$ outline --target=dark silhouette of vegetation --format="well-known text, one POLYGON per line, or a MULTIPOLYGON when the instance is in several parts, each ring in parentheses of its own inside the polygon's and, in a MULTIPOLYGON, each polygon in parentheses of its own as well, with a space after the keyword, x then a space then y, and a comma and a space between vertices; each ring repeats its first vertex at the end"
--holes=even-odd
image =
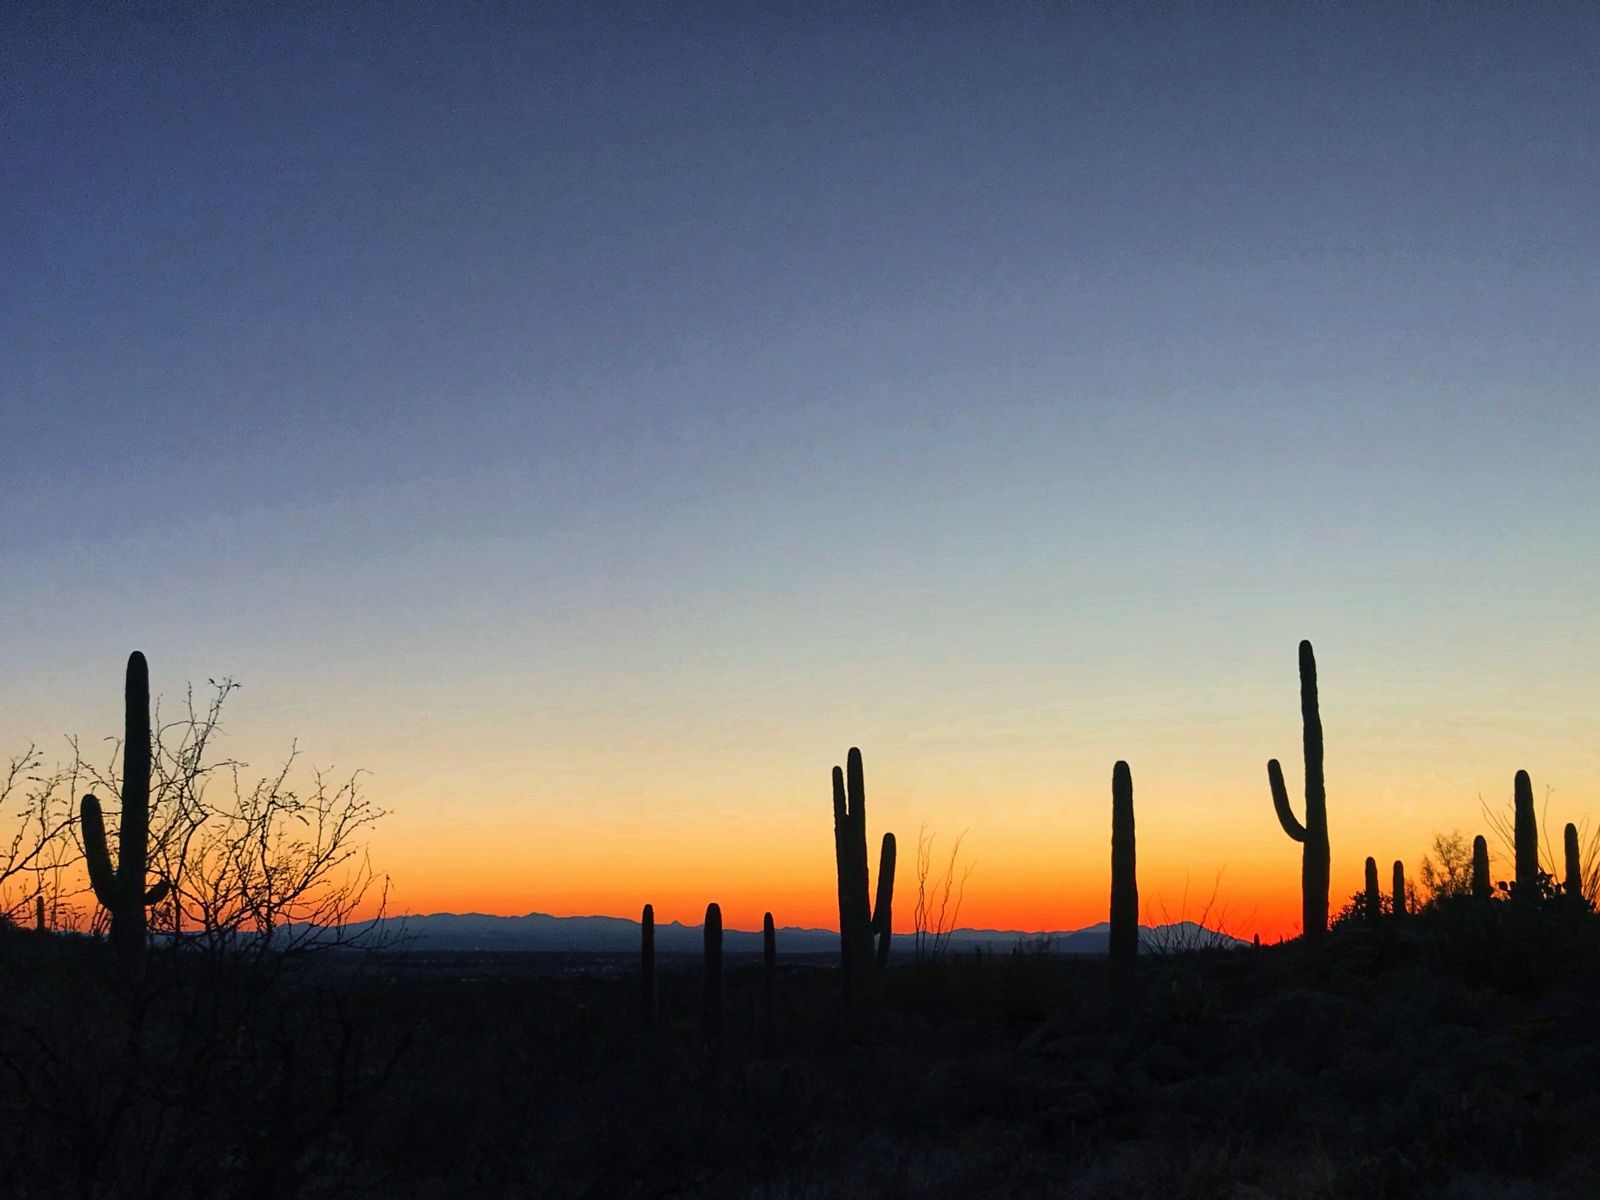
POLYGON ((1471 881, 1471 895, 1476 900, 1486 902, 1490 899, 1493 891, 1488 847, 1486 838, 1481 834, 1474 837, 1473 847, 1471 881))
POLYGON ((771 1053, 776 1044, 776 936, 773 915, 769 910, 763 917, 762 1007, 761 1028, 761 1040, 766 1052, 771 1053))
POLYGON ((864 774, 860 749, 850 748, 845 772, 835 766, 832 775, 836 866, 841 930, 841 956, 846 1004, 871 997, 879 967, 886 964, 892 931, 890 927, 895 859, 895 841, 892 833, 885 833, 881 847, 876 909, 872 908, 868 871, 864 774))
POLYGON ((723 972, 723 932, 720 906, 713 902, 707 906, 703 928, 704 953, 703 974, 703 1004, 702 1008, 703 1032, 707 1042, 716 1042, 720 1037, 722 1028, 723 972))
POLYGON ((1130 959, 1139 952, 1139 911, 1136 866, 1134 808, 1131 772, 1126 762, 1118 761, 1114 767, 1112 781, 1112 832, 1109 954, 1115 959, 1130 959))
POLYGON ((1379 925, 1385 906, 1380 890, 1377 864, 1375 858, 1368 856, 1365 861, 1364 870, 1365 885, 1363 894, 1365 919, 1369 925, 1375 927, 1379 925))
POLYGON ((1330 853, 1327 823, 1323 759, 1323 736, 1318 700, 1316 665, 1311 643, 1304 640, 1299 645, 1299 662, 1305 774, 1305 824, 1300 823, 1291 809, 1281 766, 1276 758, 1269 761, 1267 769, 1274 807, 1280 824, 1291 839, 1302 844, 1302 936, 1309 944, 1320 940, 1328 925, 1330 853))
POLYGON ((1403 920, 1407 915, 1407 901, 1406 896, 1407 888, 1403 862, 1397 859, 1393 864, 1392 873, 1391 914, 1398 921, 1403 920))
POLYGON ((110 913, 110 943, 126 966, 136 966, 144 953, 147 935, 146 909, 159 903, 171 889, 170 881, 162 879, 150 886, 147 881, 151 756, 151 733, 148 667, 144 655, 135 650, 128 659, 125 678, 125 723, 118 865, 112 866, 100 801, 93 793, 83 796, 81 808, 82 838, 87 869, 96 900, 110 913))
POLYGON ((655 961, 654 913, 652 904, 646 903, 643 908, 641 919, 640 986, 640 1014, 641 1028, 648 1032, 655 1027, 657 1007, 655 961))
POLYGON ((1531 901, 1537 897, 1541 884, 1540 876, 1538 834, 1530 777, 1526 771, 1520 769, 1514 777, 1514 824, 1515 878, 1512 895, 1516 898, 1531 901))

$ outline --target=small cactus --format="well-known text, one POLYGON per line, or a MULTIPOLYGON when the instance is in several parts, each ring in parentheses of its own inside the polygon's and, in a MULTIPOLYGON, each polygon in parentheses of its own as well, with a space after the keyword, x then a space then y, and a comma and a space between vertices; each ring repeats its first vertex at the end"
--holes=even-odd
POLYGON ((657 1010, 655 966, 655 938, 653 905, 646 903, 643 908, 641 920, 641 1029, 647 1033, 655 1028, 657 1010))
POLYGON ((1117 761, 1113 769, 1112 857, 1110 911, 1109 955, 1115 959, 1128 959, 1137 956, 1139 939, 1133 792, 1130 769, 1126 761, 1117 761))
POLYGON ((1381 898, 1377 865, 1375 859, 1369 856, 1365 861, 1364 914, 1367 924, 1377 926, 1381 919, 1381 898))
POLYGON ((722 915, 718 903, 710 903, 706 910, 704 926, 704 992, 702 1016, 704 1033, 708 1041, 714 1041, 719 1037, 722 1025, 722 962, 723 934, 722 915))
POLYGON ((1526 771, 1518 770, 1514 780, 1514 829, 1515 875, 1513 896, 1532 902, 1539 896, 1538 884, 1540 872, 1538 854, 1538 837, 1531 782, 1526 771))
POLYGON ((1392 888, 1392 914, 1396 921, 1402 921, 1407 915, 1407 907, 1405 891, 1405 879, 1403 862, 1397 859, 1393 865, 1392 888))
POLYGON ((1471 895, 1476 900, 1487 901, 1492 897, 1493 883, 1490 874, 1489 852, 1486 838, 1481 834, 1474 837, 1471 882, 1471 895))
POLYGON ((1318 699, 1316 665, 1310 641, 1301 641, 1299 648, 1306 812, 1304 825, 1295 817, 1290 805, 1281 767, 1277 759, 1270 760, 1267 768, 1274 807, 1283 830, 1295 841, 1302 844, 1302 937, 1310 944, 1320 939, 1327 929, 1330 857, 1323 762, 1323 738, 1318 699))
POLYGON ((1572 823, 1567 823, 1564 830, 1564 892, 1574 906, 1586 906, 1586 900, 1584 896, 1579 838, 1577 827, 1572 823))
POLYGON ((148 669, 144 655, 136 650, 128 659, 125 678, 125 724, 119 862, 113 870, 100 801, 91 793, 81 800, 81 824, 87 869, 96 900, 110 912, 110 943, 125 963, 136 964, 143 955, 147 934, 146 908, 158 903, 169 891, 167 880, 146 886, 151 758, 148 669))
POLYGON ((35 902, 35 924, 36 932, 42 935, 47 931, 45 912, 45 905, 42 895, 36 895, 35 902))

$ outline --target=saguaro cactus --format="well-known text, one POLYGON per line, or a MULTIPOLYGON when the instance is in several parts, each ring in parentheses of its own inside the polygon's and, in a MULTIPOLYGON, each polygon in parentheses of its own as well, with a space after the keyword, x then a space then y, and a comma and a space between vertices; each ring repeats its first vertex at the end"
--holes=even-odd
POLYGON ((1514 777, 1514 841, 1515 863, 1514 897, 1530 901, 1537 900, 1539 870, 1537 825, 1530 777, 1525 770, 1519 770, 1514 777))
POLYGON ((1133 793, 1130 768, 1124 760, 1114 764, 1112 782, 1113 804, 1112 822, 1109 954, 1117 960, 1137 956, 1139 938, 1133 793))
POLYGON ((35 902, 35 924, 37 933, 42 934, 46 932, 45 904, 42 895, 36 895, 35 902))
POLYGON ((1482 834, 1474 837, 1473 850, 1471 884, 1471 894, 1475 900, 1488 901, 1491 897, 1493 888, 1490 872, 1489 854, 1487 840, 1482 834))
POLYGON ((776 1037, 775 993, 776 989, 776 945, 774 920, 771 912, 765 912, 763 920, 763 980, 761 1032, 763 1045, 769 1054, 775 1045, 776 1037))
POLYGON ((852 747, 847 756, 847 774, 835 765, 832 774, 835 846, 840 916, 841 953, 846 999, 866 993, 878 969, 886 964, 891 934, 893 885, 896 851, 893 833, 883 835, 875 910, 870 906, 863 768, 860 750, 852 747))
POLYGON ((125 678, 125 726, 118 866, 113 870, 100 801, 90 793, 81 800, 81 824, 88 874, 97 901, 110 912, 110 942, 124 962, 136 962, 143 953, 147 934, 146 908, 159 902, 169 891, 167 880, 146 886, 151 758, 148 669, 144 655, 136 650, 128 659, 125 678))
POLYGON ((1318 700, 1316 666, 1311 643, 1303 640, 1299 646, 1299 662, 1305 770, 1305 824, 1297 820, 1290 806, 1281 766, 1276 758, 1269 761, 1267 768, 1275 811, 1284 831, 1296 842, 1302 843, 1302 937, 1308 942, 1319 940, 1327 928, 1330 858, 1323 763, 1323 737, 1318 700))
POLYGON ((648 1033, 654 1028, 657 1014, 655 967, 655 938, 653 905, 646 903, 643 908, 641 920, 641 1028, 648 1033))
POLYGON ((1369 856, 1365 861, 1364 915, 1368 925, 1377 926, 1381 919, 1381 895, 1379 887, 1378 871, 1375 859, 1369 856))
POLYGON ((704 992, 702 1016, 704 1033, 708 1039, 716 1039, 720 1033, 722 1021, 722 964, 723 930, 720 906, 716 903, 710 903, 706 910, 704 926, 704 992))
POLYGON ((1564 829, 1564 892, 1569 901, 1576 906, 1586 906, 1586 901, 1583 892, 1583 886, 1579 837, 1577 827, 1572 823, 1567 823, 1564 829))
POLYGON ((1393 865, 1392 888, 1392 915, 1399 922, 1407 916, 1407 910, 1405 892, 1405 880, 1403 862, 1397 859, 1393 865))

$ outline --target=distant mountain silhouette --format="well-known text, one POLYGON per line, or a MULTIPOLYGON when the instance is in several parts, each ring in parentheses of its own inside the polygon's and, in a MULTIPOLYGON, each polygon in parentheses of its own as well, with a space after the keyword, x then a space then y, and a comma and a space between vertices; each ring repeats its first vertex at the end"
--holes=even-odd
MULTIPOLYGON (((439 913, 386 920, 387 933, 403 933, 409 949, 426 952, 636 952, 639 947, 639 923, 627 918, 596 916, 559 917, 538 913, 512 917, 478 914, 439 913)), ((1077 930, 1048 932, 962 928, 949 935, 949 947, 956 952, 1008 952, 1017 947, 1054 954, 1107 954, 1109 923, 1102 922, 1077 930)), ((1187 921, 1158 927, 1140 926, 1141 948, 1147 951, 1168 947, 1204 945, 1241 946, 1249 943, 1187 921)), ((776 931, 779 954, 837 953, 839 946, 838 931, 784 927, 776 931)), ((700 954, 703 946, 702 926, 657 922, 655 926, 656 951, 663 954, 700 954)), ((728 954, 760 954, 761 931, 724 931, 724 948, 728 954)), ((911 956, 912 936, 897 933, 895 957, 903 962, 911 956)))

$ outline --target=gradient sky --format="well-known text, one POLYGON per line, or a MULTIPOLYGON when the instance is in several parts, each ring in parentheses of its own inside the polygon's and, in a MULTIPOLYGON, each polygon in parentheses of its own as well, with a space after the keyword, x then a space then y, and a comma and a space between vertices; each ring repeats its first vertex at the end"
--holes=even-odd
POLYGON ((1477 830, 1526 767, 1554 822, 1600 816, 1600 10, 1592 6, 796 7, 602 6, 6 6, 0 16, 0 621, 7 664, 0 751, 117 733, 124 656, 145 649, 158 693, 233 675, 227 749, 263 770, 296 739, 311 763, 369 770, 368 793, 392 812, 372 841, 401 909, 637 913, 694 921, 717 898, 733 927, 834 922, 828 770, 856 743, 866 754, 870 831, 966 833, 966 923, 1056 929, 1104 918, 1112 762, 1132 763, 1143 902, 1155 918, 1219 887, 1236 932, 1294 932, 1300 855, 1273 818, 1263 763, 1281 756, 1299 804, 1298 639, 1313 639, 1321 668, 1336 898, 1358 888, 1363 857, 1418 859, 1434 829, 1477 830))

